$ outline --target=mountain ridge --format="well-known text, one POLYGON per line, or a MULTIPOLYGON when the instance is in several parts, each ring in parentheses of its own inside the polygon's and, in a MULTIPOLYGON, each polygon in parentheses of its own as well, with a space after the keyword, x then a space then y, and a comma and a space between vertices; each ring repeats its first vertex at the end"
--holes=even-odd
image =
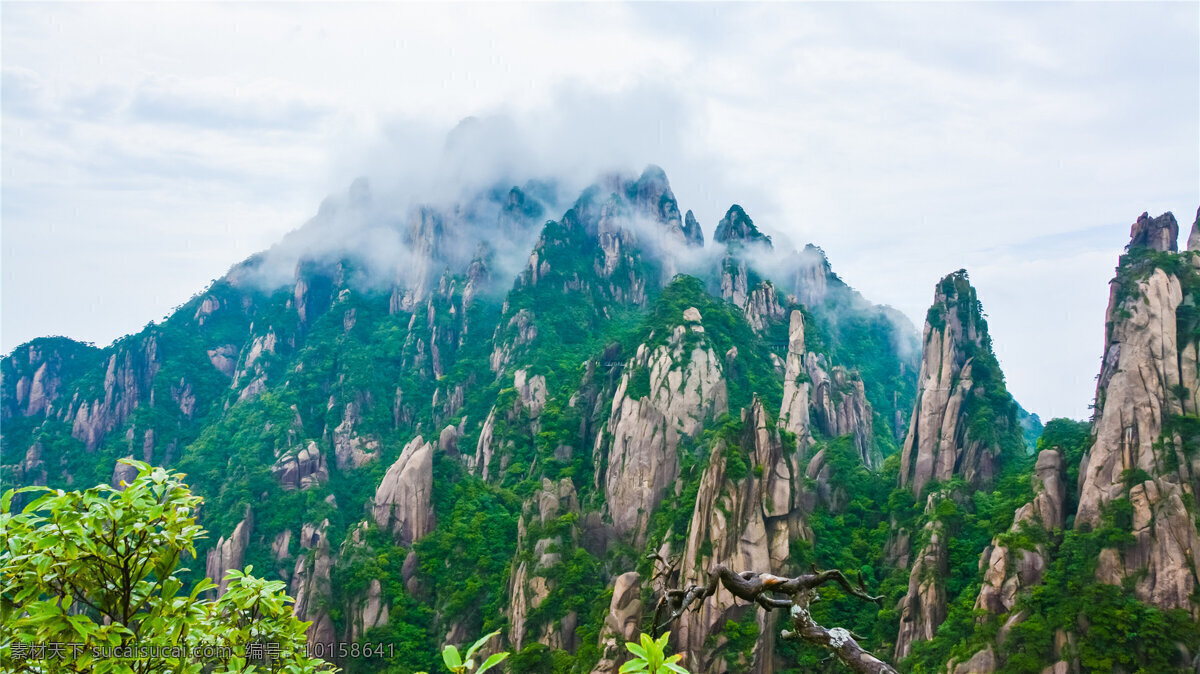
MULTIPOLYGON (((403 242, 391 268, 353 244, 308 257, 290 245, 250 257, 165 319, 102 349, 49 337, 22 345, 3 360, 4 476, 8 482, 62 484, 121 481, 115 460, 128 455, 181 469, 206 502, 200 517, 217 541, 200 553, 211 576, 250 563, 287 581, 313 641, 388 639, 404 647, 391 665, 403 671, 432 666, 439 645, 501 628, 516 671, 616 671, 625 655, 619 644, 648 617, 655 592, 701 578, 717 562, 785 575, 814 564, 865 571, 889 603, 876 615, 833 593, 812 611, 825 624, 850 624, 879 656, 989 672, 1017 656, 999 637, 982 644, 971 611, 977 603, 1025 640, 1035 624, 1015 617, 1044 578, 1056 582, 1067 511, 1084 488, 1081 441, 1028 456, 1015 402, 1006 391, 975 292, 963 270, 940 280, 922 338, 886 307, 873 306, 836 276, 819 247, 779 252, 739 206, 732 206, 706 247, 699 222, 681 211, 662 169, 648 167, 639 177, 610 175, 581 193, 554 221, 544 186, 497 188, 459 207, 414 207, 398 218, 383 218, 365 182, 321 208, 312 229, 345 224, 361 241, 403 242), (289 282, 273 287, 266 281, 294 257, 289 282), (1046 525, 1033 544, 1023 522, 1046 525), (1026 566, 1008 576, 1012 558, 1026 566)), ((674 642, 694 671, 774 672, 819 664, 822 651, 778 640, 775 616, 717 595, 680 623, 674 642)), ((1148 551, 1156 577, 1183 577, 1176 550, 1159 542, 1180 539, 1178 510, 1194 492, 1149 463, 1139 492, 1132 513, 1159 512, 1172 525, 1108 556, 1101 577, 1135 576, 1148 551)), ((1191 252, 1174 252, 1150 217, 1135 223, 1127 268, 1178 279, 1162 281, 1172 314, 1190 327, 1191 252)), ((1064 647, 1043 653, 1047 666, 1089 657, 1074 632, 1063 630, 1064 647)), ((1139 277, 1112 286, 1121 303, 1145 293, 1139 277)), ((1180 609, 1151 585, 1131 601, 1180 609)), ((380 671, 384 664, 359 659, 342 662, 355 671, 380 671)), ((1103 465, 1105 444, 1087 453, 1103 465)))

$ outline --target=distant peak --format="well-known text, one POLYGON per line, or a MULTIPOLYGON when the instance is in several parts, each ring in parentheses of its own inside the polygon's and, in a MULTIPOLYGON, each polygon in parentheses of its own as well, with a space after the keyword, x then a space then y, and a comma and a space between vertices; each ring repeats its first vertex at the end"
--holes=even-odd
POLYGON ((768 246, 772 246, 770 237, 761 233, 741 206, 737 204, 733 204, 719 224, 714 234, 714 240, 718 243, 727 243, 731 242, 748 243, 753 242, 764 243, 768 246))
POLYGON ((684 220, 683 231, 685 238, 689 245, 699 247, 703 247, 704 243, 704 236, 701 228, 692 211, 689 209, 686 213, 684 220))

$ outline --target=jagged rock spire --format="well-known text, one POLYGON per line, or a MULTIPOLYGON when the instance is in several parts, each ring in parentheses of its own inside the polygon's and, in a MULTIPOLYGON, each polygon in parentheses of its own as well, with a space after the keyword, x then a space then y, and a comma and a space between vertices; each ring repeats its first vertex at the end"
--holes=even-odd
POLYGON ((695 247, 703 247, 704 243, 704 238, 702 230, 692 211, 689 209, 686 213, 684 220, 683 232, 686 240, 689 245, 695 247))
MULTIPOLYGON (((976 356, 986 355, 987 371, 982 372, 992 386, 1004 387, 996 367, 981 307, 964 269, 942 278, 937 287, 934 302, 928 313, 924 330, 922 362, 919 376, 917 398, 901 457, 900 486, 910 486, 916 496, 932 480, 945 481, 957 475, 972 483, 990 482, 1000 450, 993 438, 973 437, 968 429, 971 398, 986 395, 986 390, 976 390, 976 356)), ((1010 410, 996 410, 998 423, 1012 427, 1015 423, 1015 406, 1010 410)))

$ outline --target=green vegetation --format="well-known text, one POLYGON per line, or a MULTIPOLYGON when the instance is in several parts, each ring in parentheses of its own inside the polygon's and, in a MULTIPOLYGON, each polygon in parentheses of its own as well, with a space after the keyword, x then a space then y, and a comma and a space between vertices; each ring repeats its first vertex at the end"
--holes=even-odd
POLYGON ((316 672, 331 668, 305 654, 305 624, 294 617, 283 583, 254 577, 245 572, 229 571, 227 591, 217 599, 205 599, 202 593, 213 585, 204 579, 187 590, 178 575, 182 561, 196 555, 195 542, 205 534, 194 515, 201 502, 176 473, 131 461, 139 476, 121 492, 104 485, 82 491, 62 492, 31 486, 19 491, 38 496, 19 513, 10 511, 15 491, 5 492, 0 514, 3 547, 0 551, 0 576, 4 587, 0 600, 0 661, 6 671, 139 672, 240 672, 252 665, 268 665, 267 652, 273 653, 270 662, 294 672, 316 672), (33 644, 79 644, 69 652, 52 653, 33 644))

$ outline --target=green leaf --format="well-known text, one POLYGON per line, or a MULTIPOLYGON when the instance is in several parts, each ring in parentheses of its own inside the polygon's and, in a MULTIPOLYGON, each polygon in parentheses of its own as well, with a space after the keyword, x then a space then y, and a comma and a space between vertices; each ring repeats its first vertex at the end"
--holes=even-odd
POLYGON ((495 653, 487 659, 481 666, 477 673, 477 674, 481 674, 494 667, 504 660, 509 656, 509 652, 495 653))
POLYGON ((447 667, 453 671, 461 670, 462 662, 458 649, 452 645, 446 645, 443 649, 442 654, 443 660, 447 667))
POLYGON ((492 638, 500 634, 500 630, 496 630, 480 638, 469 648, 464 657, 465 659, 470 660, 476 651, 492 638))

